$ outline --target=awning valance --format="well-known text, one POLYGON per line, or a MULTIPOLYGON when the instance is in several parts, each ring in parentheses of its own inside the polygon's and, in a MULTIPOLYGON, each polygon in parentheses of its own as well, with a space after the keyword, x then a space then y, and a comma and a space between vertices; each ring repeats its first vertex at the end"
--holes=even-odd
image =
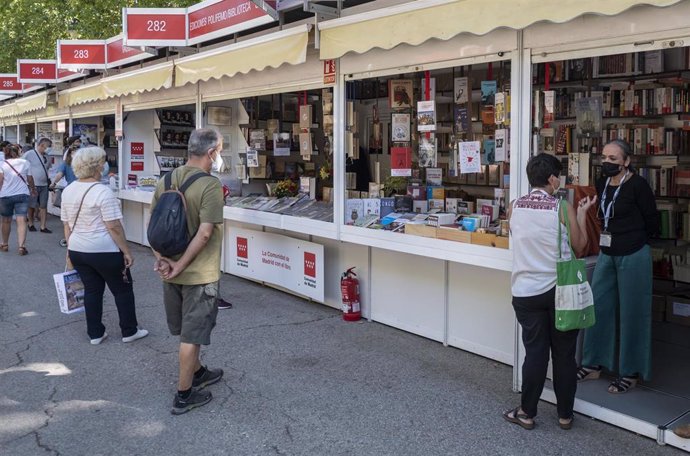
POLYGON ((149 67, 143 69, 101 79, 100 81, 60 92, 58 99, 59 107, 73 106, 83 103, 108 99, 109 98, 122 96, 165 88, 171 88, 173 81, 173 61, 149 67))
POLYGON ((0 107, 0 118, 6 119, 7 118, 16 117, 17 113, 17 107, 16 102, 14 102, 1 106, 0 107))
POLYGON ((320 23, 320 56, 321 60, 338 58, 349 52, 363 53, 374 48, 390 49, 402 43, 418 45, 432 38, 447 40, 461 33, 483 35, 495 29, 503 27, 521 29, 540 21, 563 23, 587 13, 606 15, 616 15, 636 5, 669 6, 683 0, 509 0, 419 0, 388 8, 344 17, 320 23))
POLYGON ((180 59, 175 62, 175 85, 179 86, 200 81, 206 81, 212 78, 219 79, 225 76, 230 77, 238 73, 247 73, 253 70, 261 70, 267 67, 276 68, 285 63, 293 65, 304 63, 306 59, 310 26, 302 25, 290 29, 272 33, 256 38, 226 46, 196 55, 180 59))
POLYGON ((16 115, 21 115, 25 113, 36 111, 41 109, 45 109, 47 104, 47 100, 48 94, 46 90, 41 93, 27 97, 21 98, 16 101, 17 109, 16 115))

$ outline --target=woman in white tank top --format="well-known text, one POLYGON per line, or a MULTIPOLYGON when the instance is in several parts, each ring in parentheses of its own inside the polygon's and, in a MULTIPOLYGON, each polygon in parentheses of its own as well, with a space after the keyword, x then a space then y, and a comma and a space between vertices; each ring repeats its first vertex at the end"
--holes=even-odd
POLYGON ((566 201, 562 202, 554 196, 559 187, 562 165, 558 159, 548 154, 540 154, 530 159, 527 166, 527 173, 532 192, 512 202, 509 213, 513 251, 513 267, 511 280, 512 302, 518 321, 522 328, 522 338, 526 354, 522 369, 523 377, 521 405, 504 413, 503 417, 508 421, 519 425, 526 429, 534 429, 538 403, 546 378, 550 351, 553 362, 554 382, 560 428, 569 429, 572 425, 574 399, 577 385, 575 353, 578 331, 563 332, 556 330, 554 318, 555 305, 556 265, 560 249, 564 258, 569 258, 568 237, 564 235, 560 247, 558 241, 559 223, 563 232, 567 233, 560 204, 565 205, 570 227, 570 241, 576 254, 581 254, 587 245, 586 222, 586 213, 594 204, 597 197, 580 200, 577 211, 566 201))

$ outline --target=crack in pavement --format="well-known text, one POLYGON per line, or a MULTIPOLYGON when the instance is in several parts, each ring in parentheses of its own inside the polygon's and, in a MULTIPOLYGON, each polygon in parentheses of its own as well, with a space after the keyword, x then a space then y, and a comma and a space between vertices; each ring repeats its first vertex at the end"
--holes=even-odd
POLYGON ((54 415, 54 411, 58 404, 54 399, 54 398, 57 393, 57 387, 54 385, 52 391, 47 400, 49 405, 43 409, 43 412, 46 416, 45 422, 37 428, 26 433, 6 441, 1 442, 4 446, 29 436, 33 435, 37 446, 50 453, 60 456, 60 452, 43 443, 38 432, 48 427, 54 415))
POLYGON ((45 329, 39 332, 24 339, 16 340, 3 343, 3 345, 7 345, 12 344, 23 342, 28 342, 35 338, 53 330, 58 329, 77 323, 83 323, 82 319, 68 322, 55 326, 45 329))
POLYGON ((340 317, 340 315, 334 315, 332 316, 324 317, 306 321, 287 323, 267 324, 250 327, 242 328, 235 330, 238 332, 243 331, 247 331, 256 329, 277 327, 286 326, 298 326, 317 322, 340 317))
POLYGON ((29 342, 25 348, 16 352, 15 353, 16 358, 17 356, 18 361, 17 363, 10 366, 8 367, 16 367, 21 365, 24 364, 24 359, 22 355, 30 349, 31 345, 29 342))

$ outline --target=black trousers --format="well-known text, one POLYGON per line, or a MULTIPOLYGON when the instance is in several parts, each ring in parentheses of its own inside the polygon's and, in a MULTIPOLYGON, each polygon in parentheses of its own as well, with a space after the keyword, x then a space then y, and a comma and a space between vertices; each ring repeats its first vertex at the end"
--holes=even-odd
POLYGON ((518 321, 522 328, 522 338, 526 353, 522 370, 522 396, 521 407, 528 416, 533 417, 537 415, 538 402, 543 390, 546 378, 550 352, 553 363, 553 384, 557 402, 557 409, 559 418, 569 419, 572 415, 577 383, 576 347, 579 330, 563 332, 556 329, 554 320, 555 306, 555 287, 540 295, 528 297, 514 297, 512 302, 518 321))
POLYGON ((88 336, 92 339, 103 337, 105 327, 102 322, 103 304, 103 297, 106 283, 114 297, 119 316, 122 337, 127 337, 136 333, 138 325, 136 315, 131 273, 124 265, 124 257, 121 252, 113 253, 84 253, 69 250, 69 257, 75 269, 79 274, 85 287, 84 302, 88 336))

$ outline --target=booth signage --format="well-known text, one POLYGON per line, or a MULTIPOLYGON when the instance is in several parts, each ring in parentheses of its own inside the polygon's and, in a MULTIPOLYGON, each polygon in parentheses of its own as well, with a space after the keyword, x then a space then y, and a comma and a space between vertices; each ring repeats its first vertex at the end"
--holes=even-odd
POLYGON ((104 40, 58 40, 57 45, 57 54, 58 68, 69 69, 106 69, 106 44, 104 40))
MULTIPOLYGON (((207 0, 188 8, 188 21, 187 44, 191 45, 241 31, 272 22, 276 20, 270 13, 262 9, 255 3, 249 0, 207 0)), ((267 6, 275 8, 275 2, 269 1, 267 6)))
POLYGON ((123 8, 123 32, 124 44, 128 46, 185 46, 187 42, 187 19, 186 8, 123 8))
POLYGON ((144 161, 144 142, 132 142, 130 146, 130 160, 135 160, 144 161))
POLYGON ((230 256, 228 273, 273 284, 290 290, 319 302, 324 303, 324 249, 321 245, 277 234, 233 228, 230 240, 230 247, 226 252, 230 256))
POLYGON ((106 68, 111 68, 142 60, 156 55, 136 48, 125 46, 122 34, 106 40, 106 68))
POLYGON ((132 161, 130 162, 131 166, 131 170, 132 172, 139 171, 144 171, 144 162, 142 161, 132 161))
POLYGON ((24 85, 19 82, 17 74, 0 74, 0 94, 21 94, 23 90, 24 85))
POLYGON ((324 84, 335 84, 336 80, 336 63, 334 59, 331 59, 323 61, 324 69, 323 74, 324 72, 324 84))
POLYGON ((25 83, 44 84, 54 84, 68 81, 84 76, 80 73, 62 69, 58 70, 56 60, 43 60, 21 59, 17 61, 19 82, 25 83))

